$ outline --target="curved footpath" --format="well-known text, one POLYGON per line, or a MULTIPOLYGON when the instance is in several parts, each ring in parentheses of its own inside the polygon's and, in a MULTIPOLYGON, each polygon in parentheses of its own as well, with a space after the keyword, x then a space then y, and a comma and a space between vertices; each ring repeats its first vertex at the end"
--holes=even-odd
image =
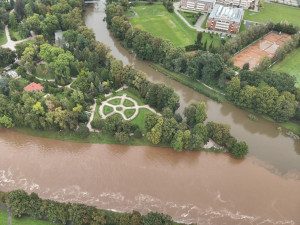
POLYGON ((0 46, 3 48, 8 48, 12 50, 13 52, 15 49, 16 44, 21 43, 25 41, 34 40, 35 36, 36 36, 32 30, 31 33, 31 37, 29 37, 25 39, 17 41, 15 41, 11 40, 10 33, 9 35, 8 25, 6 25, 5 28, 6 35, 7 39, 7 43, 3 45, 0 46))

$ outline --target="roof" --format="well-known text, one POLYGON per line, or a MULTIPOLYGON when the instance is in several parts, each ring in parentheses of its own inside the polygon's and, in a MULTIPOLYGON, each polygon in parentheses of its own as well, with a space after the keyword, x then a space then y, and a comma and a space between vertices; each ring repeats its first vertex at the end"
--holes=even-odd
POLYGON ((220 19, 225 19, 236 22, 241 22, 243 18, 243 14, 244 12, 242 8, 237 8, 227 7, 222 5, 216 4, 211 13, 209 17, 209 18, 220 19))
POLYGON ((63 34, 62 30, 56 30, 55 33, 55 40, 62 39, 63 38, 63 34))
POLYGON ((41 91, 45 88, 39 84, 38 84, 34 82, 32 82, 32 83, 28 85, 25 87, 24 88, 25 91, 41 91))
POLYGON ((200 2, 207 2, 212 3, 216 0, 197 0, 200 2))

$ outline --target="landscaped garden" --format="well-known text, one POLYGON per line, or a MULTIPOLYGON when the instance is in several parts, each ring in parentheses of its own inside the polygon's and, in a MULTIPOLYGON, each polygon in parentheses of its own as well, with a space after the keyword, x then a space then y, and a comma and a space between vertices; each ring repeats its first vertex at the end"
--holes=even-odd
POLYGON ((291 23, 296 26, 300 26, 300 21, 299 17, 300 13, 300 8, 293 7, 281 5, 282 4, 269 3, 263 2, 264 7, 259 10, 261 11, 257 13, 252 11, 245 11, 244 18, 246 20, 254 21, 259 22, 265 23, 271 20, 275 23, 278 23, 282 21, 287 21, 291 23))
POLYGON ((298 48, 292 52, 288 55, 286 56, 284 60, 276 64, 272 67, 272 69, 280 72, 284 72, 294 76, 297 78, 298 83, 296 83, 295 87, 300 87, 300 48, 298 48))
POLYGON ((152 5, 148 6, 144 5, 145 6, 138 6, 134 7, 134 9, 138 15, 138 17, 130 18, 130 23, 134 26, 147 31, 156 37, 160 37, 160 38, 169 40, 176 46, 185 46, 189 45, 194 44, 196 39, 197 31, 190 28, 178 17, 175 12, 171 13, 168 12, 163 5, 152 5))

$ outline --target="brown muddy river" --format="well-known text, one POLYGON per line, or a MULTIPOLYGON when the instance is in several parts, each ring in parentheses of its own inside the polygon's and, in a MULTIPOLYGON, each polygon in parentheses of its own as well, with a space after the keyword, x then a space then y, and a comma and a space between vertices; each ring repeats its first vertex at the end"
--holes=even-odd
POLYGON ((18 189, 37 192, 41 197, 61 201, 69 201, 89 204, 102 208, 120 211, 128 211, 137 210, 145 214, 150 210, 170 214, 174 220, 189 223, 206 224, 300 224, 300 143, 278 132, 275 125, 261 119, 256 123, 248 120, 246 112, 228 104, 219 104, 178 83, 168 79, 150 68, 147 63, 136 60, 133 55, 127 54, 110 35, 103 20, 104 14, 104 3, 100 2, 87 9, 86 25, 95 31, 97 39, 111 47, 113 55, 118 59, 122 59, 125 64, 130 63, 147 73, 150 80, 157 82, 164 82, 172 86, 181 98, 181 107, 179 113, 189 102, 204 100, 208 107, 208 119, 232 125, 232 134, 239 139, 247 141, 250 149, 249 155, 243 160, 232 159, 229 155, 200 152, 185 152, 179 153, 167 148, 122 146, 116 145, 102 145, 65 142, 28 136, 5 129, 0 129, 0 190, 7 191, 18 189))

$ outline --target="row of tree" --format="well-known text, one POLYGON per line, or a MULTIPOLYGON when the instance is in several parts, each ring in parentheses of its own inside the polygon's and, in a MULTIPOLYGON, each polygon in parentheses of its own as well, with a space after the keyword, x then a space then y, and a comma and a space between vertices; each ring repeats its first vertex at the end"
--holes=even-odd
POLYGON ((73 203, 62 203, 50 200, 42 200, 35 192, 28 195, 25 191, 19 190, 15 190, 1 195, 5 202, 12 212, 14 217, 19 218, 26 215, 36 219, 42 219, 61 224, 86 225, 122 225, 126 224, 137 225, 165 225, 178 224, 174 222, 170 216, 160 213, 151 212, 146 215, 141 215, 138 211, 133 211, 133 213, 120 213, 97 209, 96 207, 73 203))

